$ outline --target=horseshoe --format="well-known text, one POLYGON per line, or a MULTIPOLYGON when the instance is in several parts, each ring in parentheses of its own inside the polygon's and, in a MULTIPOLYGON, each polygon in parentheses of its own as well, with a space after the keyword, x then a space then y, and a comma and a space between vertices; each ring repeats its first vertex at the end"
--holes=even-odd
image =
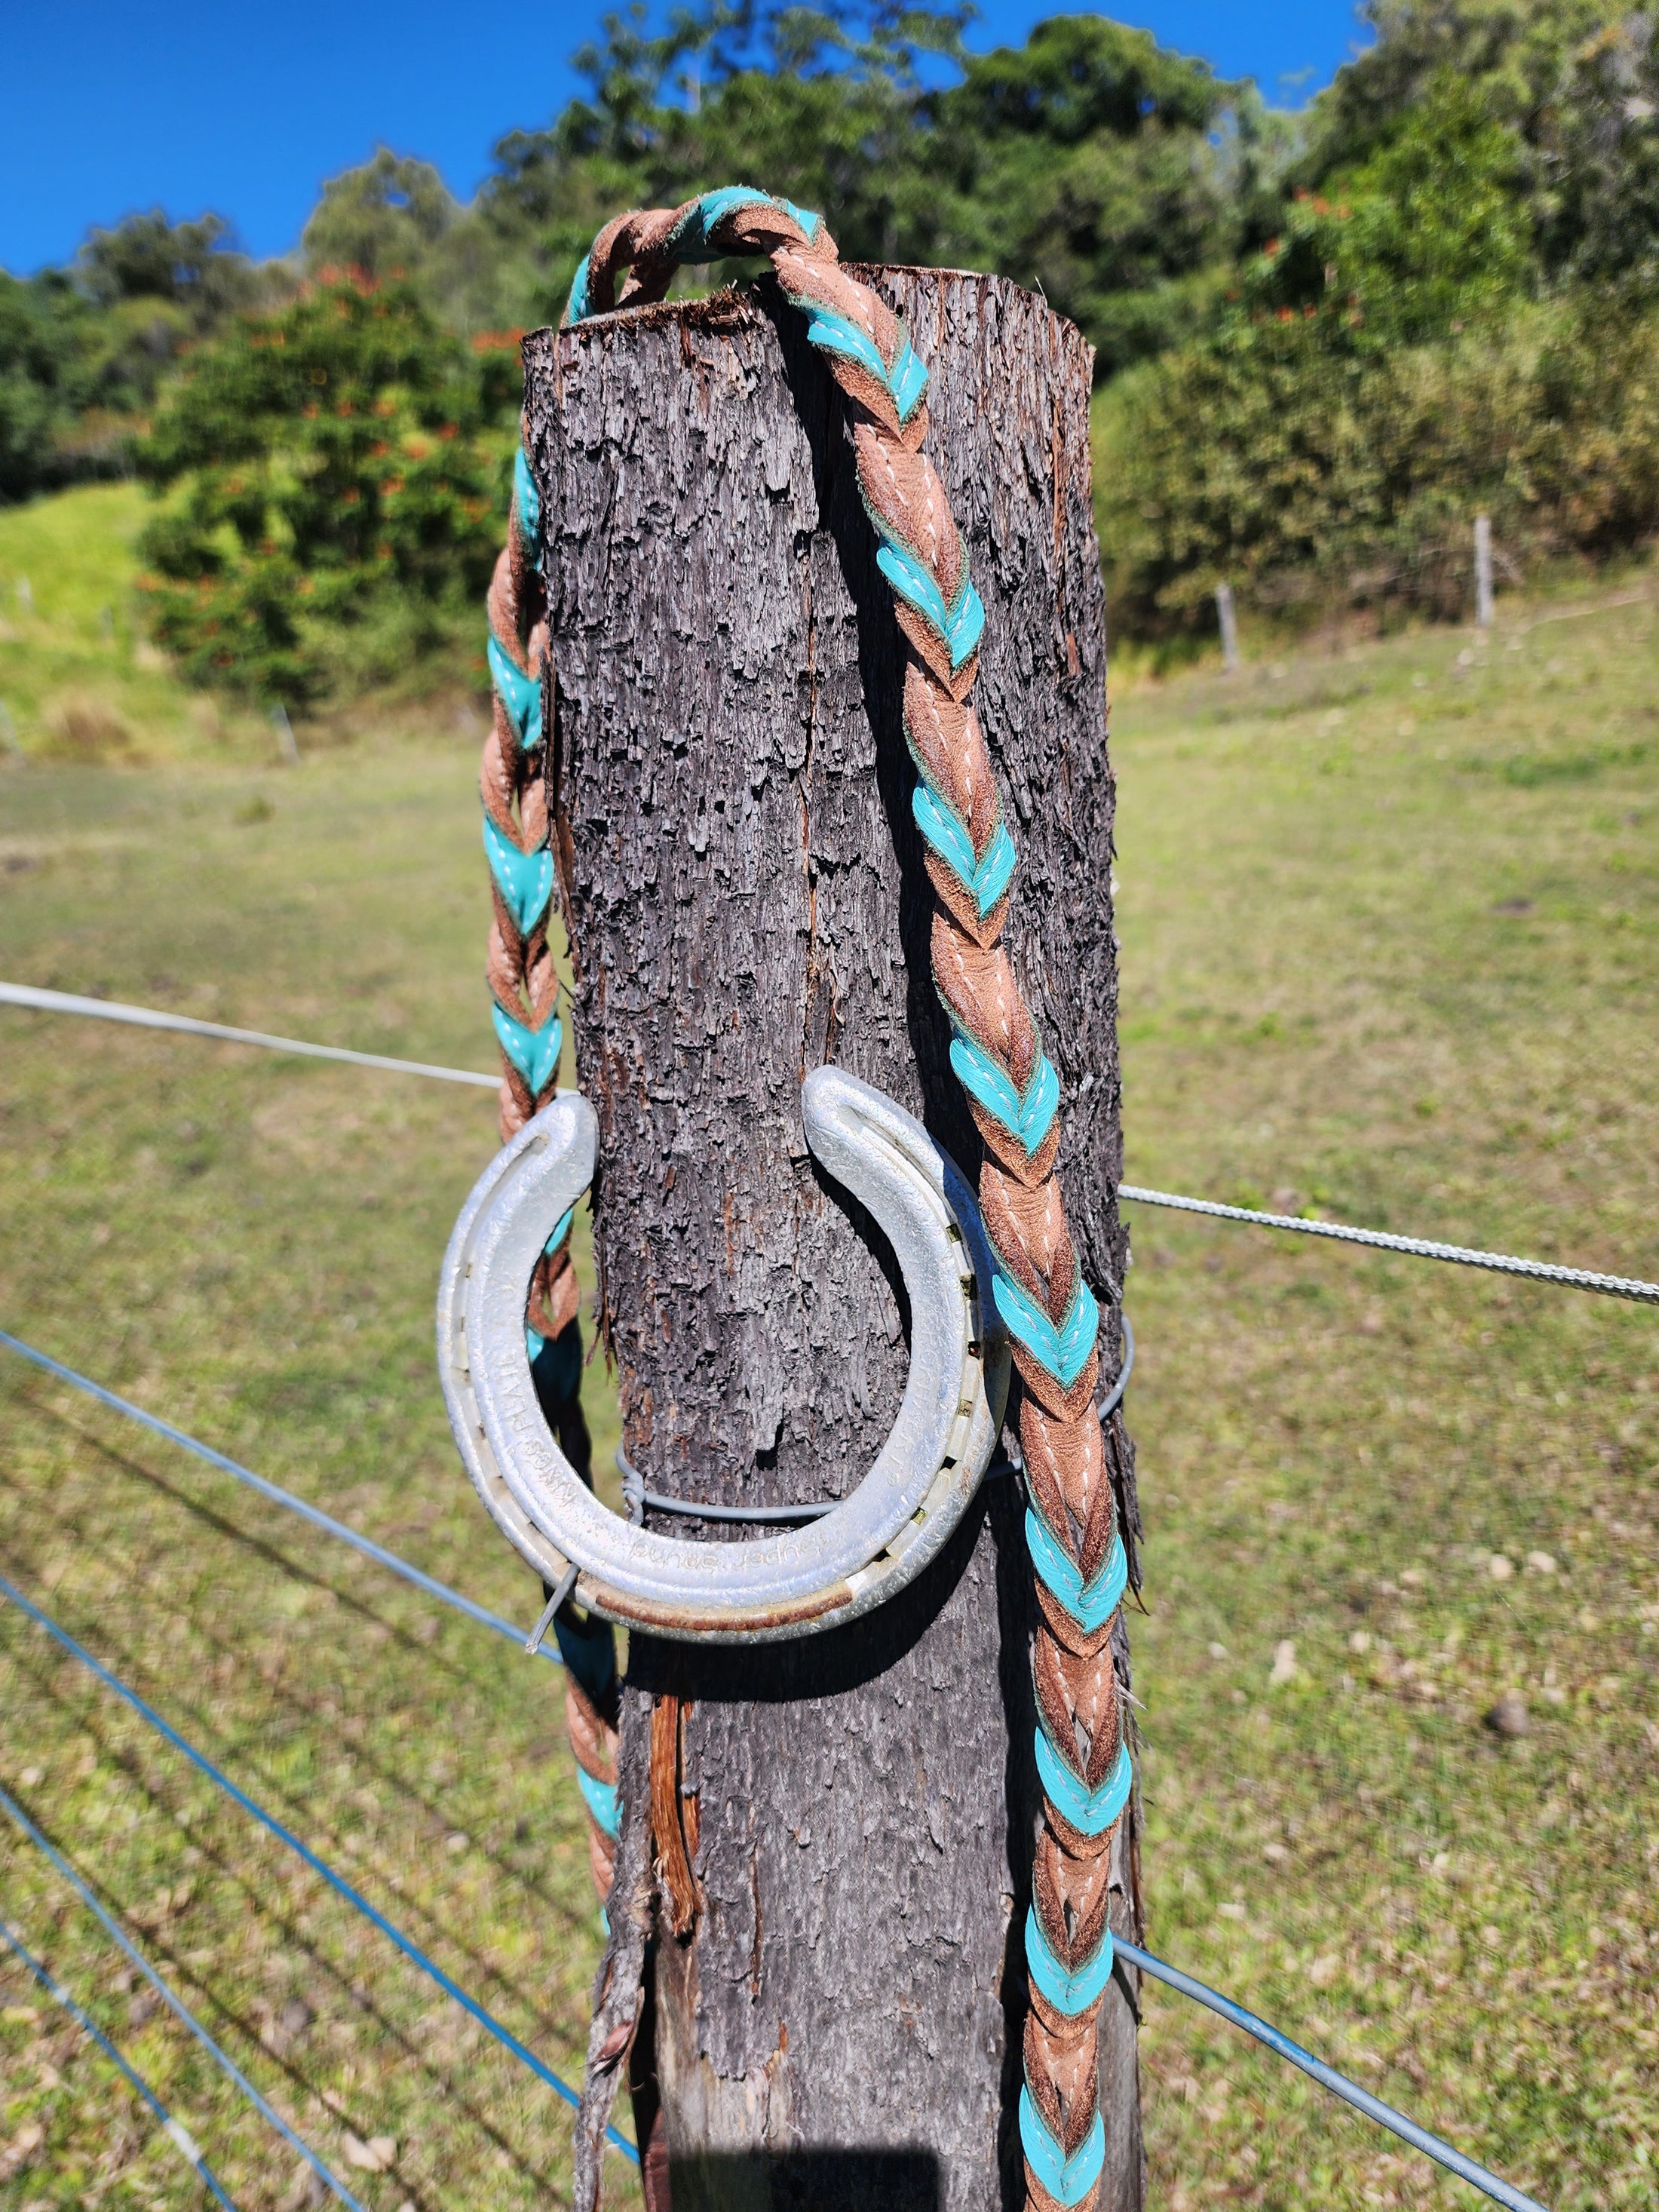
POLYGON ((597 1156, 597 1119, 579 1093, 562 1093, 532 1118, 483 1172, 457 1220, 441 1271, 437 1316, 438 1359, 452 1429, 471 1478, 495 1522, 545 1583, 556 1588, 574 1570, 574 1597, 593 1613, 674 1639, 753 1644, 822 1631, 860 1617, 915 1577, 945 1543, 979 1486, 1001 1428, 1009 1382, 1009 1345, 990 1291, 995 1268, 969 1183, 920 1124, 884 1094, 832 1067, 819 1067, 802 1086, 802 1111, 808 1145, 824 1169, 866 1206, 893 1245, 911 1304, 911 1359, 902 1400, 890 1435, 857 1488, 814 1522, 739 1543, 676 1539, 624 1522, 594 1497, 553 1439, 536 1396, 525 1339, 526 1288, 553 1228, 590 1186, 597 1156))

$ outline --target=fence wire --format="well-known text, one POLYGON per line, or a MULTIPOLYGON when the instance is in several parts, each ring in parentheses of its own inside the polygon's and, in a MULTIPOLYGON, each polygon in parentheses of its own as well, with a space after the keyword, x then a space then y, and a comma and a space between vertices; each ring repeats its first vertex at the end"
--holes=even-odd
POLYGON ((1127 1185, 1119 1185, 1118 1196, 1124 1200, 1287 1231, 1535 1280, 1640 1303, 1659 1304, 1659 1284, 1324 1220, 1279 1214, 1127 1185))
POLYGON ((1123 1938, 1114 1936, 1114 1951, 1145 1972, 1221 2016, 1314 2079, 1320 2085, 1511 2212, 1546 2212, 1546 2208, 1332 2068, 1257 2015, 1123 1938))
MULTIPOLYGON (((454 2000, 493 2038, 569 2105, 580 2108, 580 2096, 384 1915, 289 1828, 234 1783, 132 1689, 105 1667, 62 1626, 0 1574, 0 1593, 65 1650, 211 1782, 306 1863, 326 1885, 389 1939, 403 1955, 454 2000)), ((639 2151, 612 2127, 605 2130, 609 2143, 637 2166, 639 2151)))
MULTIPOLYGON (((0 1346, 236 1480, 282 1508, 374 1561, 434 1598, 524 1649, 526 1632, 318 1508, 181 1430, 2 1329, 0 1346)), ((542 1656, 556 1665, 562 1663, 558 1652, 542 1646, 542 1656)))
POLYGON ((0 1917, 0 1936, 46 1990, 94 2040, 155 2115, 163 2133, 226 2212, 238 2212, 238 2208, 225 2191, 191 2134, 168 2111, 157 2094, 66 1988, 33 1955, 4 1918, 0 1917))
MULTIPOLYGON (((1120 1200, 1365 1246, 1659 1306, 1659 1284, 1347 1224, 1278 1214, 1120 1183, 1120 1200)), ((223 1025, 166 1012, 0 981, 0 1004, 101 1019, 154 1030, 178 1031, 209 1038, 490 1089, 499 1087, 496 1075, 392 1058, 223 1025)))
MULTIPOLYGON (((1121 1183, 1117 1193, 1122 1200, 1367 1247, 1659 1306, 1659 1284, 1348 1224, 1274 1213, 1121 1183)), ((1336 2071, 1257 2015, 1122 1938, 1116 1938, 1117 1955, 1249 2033, 1356 2109, 1511 2212, 1546 2212, 1537 2202, 1336 2071)), ((0 1577, 0 1593, 18 1605, 256 1819, 294 1850, 329 1884, 567 2101, 580 2104, 578 2096, 287 1829, 243 1793, 52 1620, 0 1577)), ((521 1644, 522 1632, 288 1492, 2 1330, 1 1345, 218 1468, 495 1632, 521 1644)), ((0 982, 0 1003, 104 1019, 493 1089, 497 1077, 276 1036, 153 1010, 0 982)), ((85 2023, 151 2102, 156 2100, 88 2021, 85 2023)), ((612 2128, 607 2140, 637 2165, 639 2152, 612 2128)), ((36 1966, 34 1970, 64 2002, 73 2002, 36 1966)), ((17 1818, 17 1809, 0 1790, 0 1802, 17 1818)), ((25 1958, 9 1929, 0 1929, 25 1958)), ((51 1854, 72 1883, 79 1881, 51 1854)))
POLYGON ((123 1953, 246 2099, 351 2212, 365 2212, 365 2209, 314 2151, 273 2108, 112 1916, 90 1887, 5 1789, 0 1785, 0 1808, 42 1853, 123 1953))

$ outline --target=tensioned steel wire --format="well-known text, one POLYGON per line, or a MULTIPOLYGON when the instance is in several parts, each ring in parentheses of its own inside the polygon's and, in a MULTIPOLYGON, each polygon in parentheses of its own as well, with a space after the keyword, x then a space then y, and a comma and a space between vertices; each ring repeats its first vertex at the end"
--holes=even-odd
POLYGON ((341 2202, 356 2212, 366 2209, 319 2155, 265 2099, 150 1961, 133 1942, 90 1887, 6 1790, 0 1785, 0 1808, 33 1842, 133 1965, 238 2088, 341 2202))
MULTIPOLYGON (((0 1574, 0 1593, 48 1635, 242 1809, 285 1845, 331 1889, 390 1940, 400 1953, 467 2012, 492 2037, 571 2106, 580 2108, 580 2095, 402 1931, 285 1825, 235 1784, 130 1686, 104 1666, 62 1626, 0 1574)), ((637 2166, 639 2151, 613 2128, 606 2129, 607 2142, 637 2166)))
POLYGON ((189 2132, 168 2111, 157 2094, 69 1990, 33 1954, 5 1919, 0 1917, 0 1936, 43 1987, 84 2032, 92 2038, 155 2115, 162 2132, 226 2212, 238 2212, 238 2208, 226 2192, 189 2132))
MULTIPOLYGON (((1149 1973, 1207 2006, 1289 2060, 1351 2105, 1516 2212, 1543 2212, 1532 2200, 1318 2060, 1279 2031, 1224 1996, 1121 1938, 1114 1938, 1117 1952, 1149 1973)), ((265 1495, 419 1582, 420 1585, 518 1643, 522 1641, 520 1631, 478 1608, 350 1530, 192 1437, 2 1331, 0 1342, 63 1380, 252 1485, 265 1495)), ((1132 1336, 1111 1397, 1115 1401, 1128 1381, 1133 1364, 1132 1336)), ((3 1790, 0 1790, 0 1804, 10 1808, 3 1790)))
MULTIPOLYGON (((1115 1948, 1136 1966, 1220 2014, 1305 2071, 1328 2090, 1515 2212, 1543 2212, 1533 2200, 1351 2081, 1253 2014, 1119 1936, 1115 1948)), ((262 1494, 377 1559, 517 1644, 523 1641, 519 1631, 327 1516, 178 1429, 9 1334, 0 1331, 0 1343, 105 1404, 254 1487, 262 1494)), ((1110 1398, 1115 1402, 1129 1380, 1134 1353, 1126 1317, 1126 1353, 1110 1398)), ((0 1789, 0 1805, 13 1809, 4 1790, 0 1789)))
POLYGON ((1149 1975, 1213 2012, 1310 2076, 1322 2087, 1511 2212, 1546 2212, 1546 2207, 1351 2081, 1259 2016, 1119 1936, 1114 1937, 1116 1953, 1149 1975))
MULTIPOLYGON (((1116 1954, 1239 2027, 1366 2116, 1432 2158, 1510 2212, 1546 2212, 1546 2208, 1321 2061, 1267 2022, 1121 1936, 1114 1936, 1116 1954)), ((485 2011, 301 1840, 242 1791, 54 1620, 0 1575, 0 1590, 217 1785, 304 1860, 333 1889, 371 1921, 501 2043, 571 2105, 580 2104, 576 2094, 485 2011)), ((126 1949, 193 2027, 196 2024, 103 1913, 85 1888, 24 1816, 24 1824, 126 1949)), ((613 2128, 606 2129, 608 2142, 636 2165, 639 2153, 613 2128)), ((125 2063, 90 2021, 83 2021, 125 2069, 125 2063)), ((0 1805, 16 1817, 15 1803, 0 1790, 0 1805)))
MULTIPOLYGON (((1124 1184, 1118 1195, 1129 1201, 1343 1242, 1650 1304, 1659 1304, 1659 1284, 1376 1231, 1242 1207, 1124 1184)), ((1543 2212, 1535 2201, 1363 2090, 1248 2010, 1121 1939, 1117 1951, 1139 1966, 1251 2034, 1352 2106, 1514 2212, 1543 2212)), ((221 1468, 470 1616, 520 1643, 521 1632, 315 1508, 3 1331, 0 1344, 221 1468)), ((0 983, 0 1002, 94 1016, 413 1074, 494 1088, 495 1077, 241 1030, 149 1010, 0 983)), ((441 1973, 283 1827, 265 1815, 59 1630, 0 1577, 0 1590, 21 1604, 266 1825, 301 1852, 319 1872, 441 1981, 441 1973)), ((573 2102, 574 2094, 517 2045, 520 2055, 573 2102)), ((452 1993, 513 2048, 506 2032, 453 1988, 452 1993)), ((638 2154, 611 2130, 611 2140, 635 2160, 638 2154)))
MULTIPOLYGON (((1117 1194, 1121 1200, 1366 1247, 1659 1306, 1659 1283, 1348 1224, 1259 1210, 1121 1183, 1117 1194)), ((406 1060, 222 1025, 169 1012, 0 981, 0 1005, 100 1018, 158 1030, 173 1030, 218 1040, 497 1091, 499 1076, 406 1060)))
POLYGON ((173 1012, 8 982, 0 982, 0 1004, 94 1018, 153 1030, 173 1031, 225 1042, 496 1090, 499 1078, 433 1064, 417 1062, 228 1026, 173 1012))
POLYGON ((1659 1284, 1347 1224, 1266 1212, 1127 1185, 1120 1185, 1118 1196, 1124 1200, 1283 1231, 1548 1283, 1641 1303, 1659 1304, 1659 1284))
MULTIPOLYGON (((127 1400, 4 1330, 0 1330, 0 1346, 240 1482, 264 1497, 400 1577, 422 1591, 523 1649, 527 1648, 526 1632, 330 1515, 144 1408, 127 1400)), ((553 1664, 562 1663, 558 1652, 541 1645, 541 1655, 553 1664)))

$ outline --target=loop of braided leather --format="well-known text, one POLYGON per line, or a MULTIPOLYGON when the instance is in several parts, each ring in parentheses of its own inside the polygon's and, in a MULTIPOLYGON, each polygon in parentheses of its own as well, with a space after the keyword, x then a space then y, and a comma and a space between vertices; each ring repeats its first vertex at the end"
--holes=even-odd
POLYGON ((1026 1938, 1030 1989, 1019 2121, 1028 2204, 1037 2212, 1089 2212, 1097 2203, 1105 2145, 1097 2095, 1099 2009, 1113 1960, 1107 1917, 1111 1849, 1132 1780, 1109 1643, 1127 1575, 1101 1425, 1095 1413, 1099 1310, 1082 1276, 1054 1170, 1060 1140, 1058 1082, 1001 939, 1016 859, 981 729, 969 701, 984 617, 945 489, 925 452, 927 374, 902 324, 873 292, 839 266, 836 246, 819 217, 747 187, 727 187, 672 210, 632 211, 606 225, 575 276, 566 323, 664 297, 677 264, 763 252, 848 400, 860 486, 909 654, 902 688, 904 730, 919 776, 912 802, 937 902, 931 928, 933 979, 955 1032, 950 1054, 985 1146, 980 1204, 1000 1271, 994 1287, 1023 1385, 1018 1419, 1030 1499, 1026 1524, 1040 1607, 1033 1661, 1043 1802, 1026 1938))
MULTIPOLYGON (((499 1124, 504 1143, 554 1097, 562 1036, 557 1010, 558 978, 546 938, 554 877, 543 767, 543 677, 547 649, 539 502, 522 449, 516 457, 507 543, 498 559, 488 597, 488 659, 492 677, 492 721, 480 764, 484 849, 489 867, 493 908, 486 968, 502 1063, 499 1124)), ((575 1675, 568 1674, 566 1717, 590 1812, 590 1863, 601 1899, 609 1895, 615 1851, 616 1729, 575 1675)), ((578 1317, 579 1289, 570 1256, 570 1216, 556 1227, 531 1281, 526 1312, 526 1346, 532 1361, 578 1317)))

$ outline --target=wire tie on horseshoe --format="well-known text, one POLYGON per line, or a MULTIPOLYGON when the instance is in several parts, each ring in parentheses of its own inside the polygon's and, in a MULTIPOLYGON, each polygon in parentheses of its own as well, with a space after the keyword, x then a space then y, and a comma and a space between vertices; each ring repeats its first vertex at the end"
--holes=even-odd
POLYGON ((549 1595, 545 1605, 524 1646, 526 1656, 535 1656, 550 1627, 574 1591, 577 1578, 577 1570, 573 1565, 549 1595))
MULTIPOLYGON (((622 1492, 632 1524, 641 1525, 645 1510, 713 1522, 761 1525, 813 1521, 830 1512, 838 1500, 798 1505, 736 1507, 681 1499, 652 1490, 619 1444, 613 1455, 622 1482, 622 1492)), ((1104 1424, 1122 1401, 1134 1364, 1134 1336, 1126 1311, 1117 1311, 1125 1345, 1119 1372, 1109 1392, 1096 1402, 1096 1416, 1104 1424)), ((574 1585, 574 1571, 554 1595, 526 1650, 534 1650, 553 1615, 574 1585)), ((1022 1462, 1006 1455, 991 1460, 985 1471, 986 1480, 1022 1473, 1022 1462)))

